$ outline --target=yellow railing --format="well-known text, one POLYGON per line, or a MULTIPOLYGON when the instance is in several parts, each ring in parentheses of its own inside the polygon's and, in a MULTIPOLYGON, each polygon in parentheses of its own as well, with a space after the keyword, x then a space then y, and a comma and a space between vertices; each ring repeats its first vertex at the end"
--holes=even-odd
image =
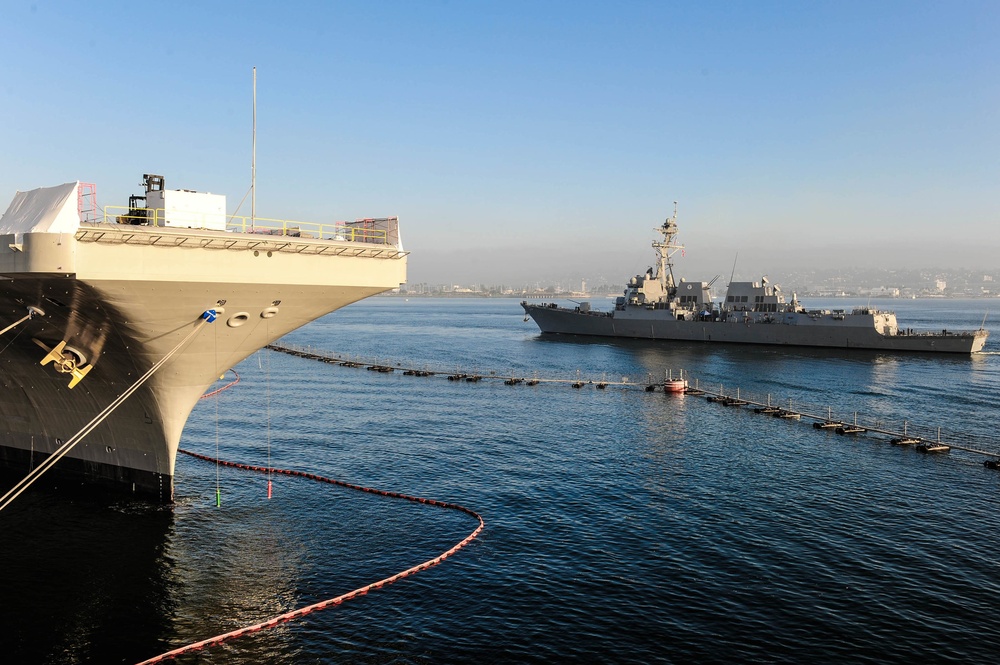
POLYGON ((165 227, 169 226, 221 230, 237 233, 333 240, 379 244, 391 244, 390 234, 395 237, 396 218, 370 219, 325 224, 265 218, 251 218, 247 216, 225 216, 221 214, 210 214, 172 211, 168 217, 164 209, 131 208, 124 206, 105 206, 103 223, 165 227), (378 224, 386 228, 377 228, 378 224))
POLYGON ((229 217, 227 230, 234 232, 322 239, 383 244, 388 244, 388 233, 386 229, 374 228, 374 224, 367 225, 363 222, 370 220, 359 220, 355 222, 338 222, 331 224, 326 224, 262 218, 255 218, 251 221, 250 217, 244 216, 229 217))

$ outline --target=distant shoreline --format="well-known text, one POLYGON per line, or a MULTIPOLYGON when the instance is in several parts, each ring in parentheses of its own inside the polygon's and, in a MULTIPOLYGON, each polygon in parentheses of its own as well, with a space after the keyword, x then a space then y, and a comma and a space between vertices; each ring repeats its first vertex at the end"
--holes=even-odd
MULTIPOLYGON (((559 293, 538 295, 534 294, 494 294, 478 292, 474 293, 428 293, 384 292, 375 297, 432 298, 476 298, 538 300, 580 300, 610 298, 616 298, 620 293, 606 294, 588 294, 584 295, 568 293, 559 293)), ((895 301, 918 300, 964 300, 968 299, 987 300, 1000 298, 1000 294, 981 295, 967 294, 941 295, 918 295, 914 297, 894 296, 875 296, 864 293, 840 295, 830 295, 803 293, 798 299, 841 299, 845 300, 863 298, 870 298, 876 300, 891 300, 895 301)))

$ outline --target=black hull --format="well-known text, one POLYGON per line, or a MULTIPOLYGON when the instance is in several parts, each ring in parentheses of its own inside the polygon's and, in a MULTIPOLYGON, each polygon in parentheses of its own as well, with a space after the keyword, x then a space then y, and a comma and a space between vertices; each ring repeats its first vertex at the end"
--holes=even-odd
MULTIPOLYGON (((37 488, 73 494, 100 496, 128 496, 156 503, 170 503, 172 499, 172 479, 169 475, 66 456, 57 462, 31 486, 32 490, 37 488)), ((4 493, 49 457, 48 453, 32 452, 17 448, 0 446, 0 485, 4 493)))

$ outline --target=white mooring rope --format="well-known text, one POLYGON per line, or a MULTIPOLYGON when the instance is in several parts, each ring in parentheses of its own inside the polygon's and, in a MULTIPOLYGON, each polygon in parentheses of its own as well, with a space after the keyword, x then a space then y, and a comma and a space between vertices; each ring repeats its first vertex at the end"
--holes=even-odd
POLYGON ((79 431, 13 487, 0 499, 0 512, 6 507, 46 471, 50 468, 102 422, 142 385, 149 378, 157 371, 209 321, 208 317, 203 316, 190 333, 156 363, 131 386, 110 404, 79 431))

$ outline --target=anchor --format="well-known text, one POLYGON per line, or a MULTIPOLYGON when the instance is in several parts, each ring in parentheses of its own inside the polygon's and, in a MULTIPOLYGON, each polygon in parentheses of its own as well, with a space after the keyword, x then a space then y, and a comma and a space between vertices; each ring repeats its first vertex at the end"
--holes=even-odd
POLYGON ((62 341, 52 349, 36 338, 32 338, 34 342, 42 348, 47 351, 47 355, 39 362, 43 366, 51 362, 58 373, 69 374, 73 377, 68 385, 70 389, 74 388, 89 372, 93 368, 93 364, 85 364, 85 359, 82 353, 72 347, 67 347, 66 342, 62 341))

